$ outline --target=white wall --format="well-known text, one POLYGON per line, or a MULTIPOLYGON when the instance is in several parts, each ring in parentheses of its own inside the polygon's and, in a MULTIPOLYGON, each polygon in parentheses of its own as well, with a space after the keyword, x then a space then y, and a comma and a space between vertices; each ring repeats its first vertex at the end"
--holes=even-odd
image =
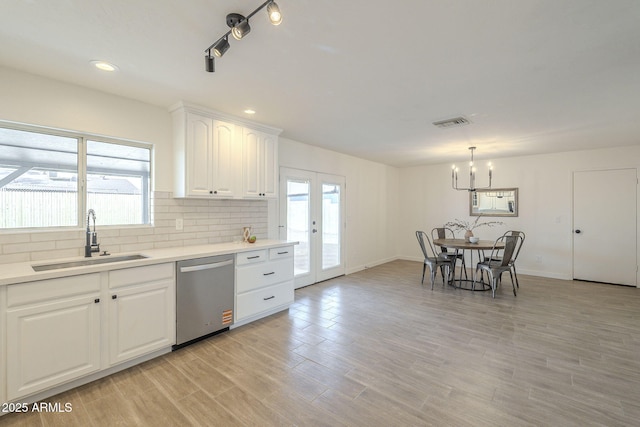
POLYGON ((395 259, 397 254, 396 238, 397 238, 399 207, 398 187, 399 181, 399 169, 286 139, 280 137, 279 158, 280 166, 320 172, 346 177, 346 217, 347 223, 346 258, 347 274, 395 259))
MULTIPOLYGON (((450 189, 450 164, 399 169, 281 138, 278 158, 282 166, 318 171, 345 176, 347 184, 347 236, 346 251, 347 271, 351 272, 400 257, 420 260, 420 256, 414 233, 416 229, 428 229, 455 218, 468 219, 468 194, 450 189)), ((571 192, 572 172, 578 170, 630 167, 640 168, 640 147, 623 147, 609 149, 501 159, 494 160, 495 174, 494 187, 520 187, 520 217, 505 219, 505 226, 492 229, 480 228, 475 234, 485 238, 494 238, 507 229, 523 229, 527 234, 527 240, 519 261, 520 272, 551 277, 572 278, 571 192)), ((81 87, 0 67, 0 119, 104 135, 152 143, 155 147, 155 191, 173 191, 173 170, 171 158, 172 120, 166 107, 155 106, 81 87)), ((268 206, 269 237, 277 236, 278 210, 275 201, 268 206)), ((479 186, 483 182, 479 172, 479 186)))
MULTIPOLYGON (((157 193, 173 191, 172 134, 172 118, 166 107, 152 105, 74 85, 0 67, 0 120, 12 121, 152 143, 155 147, 154 189, 157 193)), ((397 194, 399 171, 394 168, 281 138, 278 158, 282 166, 312 170, 345 176, 347 183, 347 224, 346 262, 349 273, 396 258, 396 247, 398 200, 397 194)), ((32 236, 0 233, 0 262, 14 262, 43 256, 32 251, 29 247, 13 245, 41 241, 44 237, 34 232, 32 236)), ((278 210, 276 202, 268 202, 268 237, 277 237, 278 210)), ((83 248, 83 237, 81 229, 77 235, 77 248, 83 248)), ((137 239, 148 241, 148 230, 141 230, 137 239)), ((163 227, 169 227, 171 219, 161 218, 163 227)), ((119 236, 112 230, 114 244, 119 236)), ((124 232, 130 238, 133 231, 124 232)), ((206 230, 216 234, 220 230, 206 230)), ((66 246, 76 247, 72 241, 66 246)))
MULTIPOLYGON (((519 216, 514 218, 503 218, 505 225, 492 228, 478 228, 473 233, 484 239, 494 239, 507 230, 513 229, 525 231, 527 238, 518 262, 518 271, 527 274, 565 279, 572 279, 572 177, 573 171, 640 167, 640 146, 616 148, 498 159, 494 160, 494 188, 519 187, 519 216)), ((428 232, 434 227, 456 218, 468 220, 468 193, 451 189, 451 164, 407 168, 400 170, 400 204, 402 208, 400 224, 399 253, 402 258, 418 260, 422 258, 415 236, 415 230, 422 229, 428 232)), ((476 185, 481 186, 487 181, 480 166, 476 185)), ((467 181, 462 178, 461 185, 466 185, 467 181)), ((637 234, 629 237, 637 241, 637 234)), ((608 251, 613 248, 601 248, 608 251)))
POLYGON ((0 67, 0 120, 11 121, 107 136, 155 144, 155 190, 166 191, 173 191, 173 168, 171 158, 172 120, 167 108, 155 106, 125 98, 5 68, 0 67))

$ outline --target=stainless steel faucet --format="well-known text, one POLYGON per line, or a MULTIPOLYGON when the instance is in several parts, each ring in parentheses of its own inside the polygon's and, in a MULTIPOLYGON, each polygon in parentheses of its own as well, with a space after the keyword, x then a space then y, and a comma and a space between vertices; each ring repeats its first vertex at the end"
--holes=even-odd
POLYGON ((93 252, 100 252, 99 244, 97 241, 97 237, 95 221, 96 220, 95 211, 89 208, 87 216, 86 241, 85 248, 85 257, 91 257, 93 252), (90 221, 91 217, 93 220, 93 233, 91 230, 90 225, 90 221))

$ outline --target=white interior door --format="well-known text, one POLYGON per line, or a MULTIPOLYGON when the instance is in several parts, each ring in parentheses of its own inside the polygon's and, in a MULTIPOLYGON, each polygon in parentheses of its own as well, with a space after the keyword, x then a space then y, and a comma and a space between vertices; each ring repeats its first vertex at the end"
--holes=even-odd
POLYGON ((637 280, 637 173, 636 169, 618 169, 616 170, 582 171, 574 173, 573 181, 573 251, 573 279, 636 286, 637 280))
POLYGON ((280 174, 280 239, 299 241, 294 250, 295 287, 298 288, 345 274, 344 245, 345 219, 345 181, 344 177, 282 167, 280 174))

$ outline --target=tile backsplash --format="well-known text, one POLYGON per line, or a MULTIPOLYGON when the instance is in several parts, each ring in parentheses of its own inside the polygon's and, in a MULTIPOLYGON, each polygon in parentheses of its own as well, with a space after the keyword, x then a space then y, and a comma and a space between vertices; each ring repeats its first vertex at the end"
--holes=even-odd
MULTIPOLYGON (((96 225, 101 251, 106 250, 111 253, 139 251, 160 248, 229 242, 241 239, 243 226, 252 226, 254 235, 260 238, 266 238, 268 231, 268 202, 264 200, 233 200, 175 199, 170 192, 157 192, 153 193, 152 208, 153 225, 130 227, 100 226, 98 211, 96 225), (176 219, 183 219, 183 230, 176 230, 176 219)), ((80 256, 84 255, 85 229, 72 229, 62 231, 0 232, 0 264, 80 256)))

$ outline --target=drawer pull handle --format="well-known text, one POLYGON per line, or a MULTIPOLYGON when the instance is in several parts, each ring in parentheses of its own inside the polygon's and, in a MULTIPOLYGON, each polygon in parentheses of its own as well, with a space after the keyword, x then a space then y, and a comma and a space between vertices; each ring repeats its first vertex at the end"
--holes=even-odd
POLYGON ((264 301, 270 300, 275 298, 275 296, 270 296, 272 297, 263 298, 264 301))
POLYGON ((259 256, 249 256, 251 257, 247 257, 247 259, 256 259, 261 257, 259 256))
POLYGON ((94 299, 94 303, 96 303, 96 304, 100 302, 100 300, 101 299, 98 298, 94 299))
POLYGON ((263 276, 266 276, 275 274, 275 272, 271 272, 267 273, 263 273, 263 276))
POLYGON ((283 251, 285 252, 278 252, 277 254, 279 255, 288 254, 288 251, 283 251))

